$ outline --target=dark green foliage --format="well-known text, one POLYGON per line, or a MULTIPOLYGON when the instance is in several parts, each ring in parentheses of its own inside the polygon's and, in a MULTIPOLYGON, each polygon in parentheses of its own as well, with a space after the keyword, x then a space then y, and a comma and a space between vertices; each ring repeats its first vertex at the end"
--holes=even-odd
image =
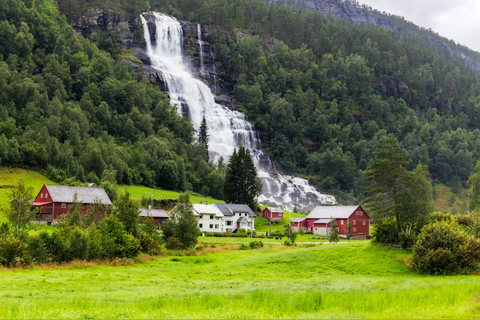
POLYGON ((231 157, 226 169, 224 189, 224 200, 228 203, 232 203, 245 204, 249 205, 252 210, 256 210, 256 198, 261 193, 262 185, 250 154, 249 150, 241 146, 238 151, 235 150, 231 157))
POLYGON ((287 237, 290 244, 291 245, 293 245, 295 243, 297 235, 297 233, 293 231, 293 228, 289 225, 287 225, 285 232, 285 236, 287 237))
POLYGON ((480 240, 472 236, 468 235, 456 224, 441 222, 437 222, 425 226, 419 236, 417 241, 413 247, 412 263, 415 270, 420 273, 431 274, 448 274, 469 271, 478 268, 480 257, 480 240))
POLYGON ((12 267, 21 266, 30 262, 31 258, 28 251, 29 246, 25 243, 11 235, 0 240, 0 264, 4 266, 12 267))
POLYGON ((48 253, 48 260, 54 262, 62 262, 67 260, 67 245, 65 240, 61 235, 59 231, 55 230, 51 233, 43 232, 38 235, 42 238, 48 253))
POLYGON ((188 193, 180 195, 177 205, 170 213, 169 217, 164 224, 162 228, 163 235, 162 235, 168 249, 175 250, 179 249, 184 250, 194 247, 198 241, 197 239, 200 233, 197 223, 197 220, 193 213, 193 208, 190 202, 188 193))
POLYGON ((39 236, 33 236, 28 239, 29 251, 31 257, 33 262, 40 263, 44 263, 47 261, 48 257, 48 253, 43 237, 39 236))
POLYGON ((88 237, 80 228, 76 228, 70 232, 68 240, 67 252, 68 260, 76 260, 74 259, 83 260, 89 260, 89 246, 90 246, 88 237))
POLYGON ((130 195, 128 191, 125 191, 125 194, 121 195, 118 200, 115 204, 117 208, 116 213, 120 222, 124 225, 126 232, 134 236, 137 236, 139 232, 138 224, 140 219, 139 215, 140 211, 138 209, 138 204, 130 199, 130 195))
POLYGON ((475 168, 475 172, 470 175, 468 182, 469 186, 470 184, 469 195, 469 210, 472 211, 476 209, 480 206, 480 161, 476 164, 475 168))
POLYGON ((372 236, 377 242, 387 244, 396 243, 398 240, 397 225, 396 221, 394 217, 389 217, 387 218, 376 219, 373 230, 372 236))
POLYGON ((249 242, 249 246, 252 250, 253 249, 259 248, 264 246, 262 241, 253 241, 249 242))

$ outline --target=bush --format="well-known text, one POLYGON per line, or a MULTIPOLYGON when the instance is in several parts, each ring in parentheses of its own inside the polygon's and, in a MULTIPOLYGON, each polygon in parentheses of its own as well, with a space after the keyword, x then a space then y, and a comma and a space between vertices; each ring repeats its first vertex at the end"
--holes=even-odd
POLYGON ((9 267, 14 267, 19 266, 30 263, 31 257, 28 252, 29 246, 25 243, 21 241, 10 235, 0 240, 0 264, 9 267))
POLYGON ((449 274, 469 271, 478 268, 480 256, 480 241, 473 236, 469 235, 457 225, 448 223, 443 221, 427 225, 422 229, 417 241, 413 247, 413 258, 412 256, 413 268, 418 272, 424 274, 449 274))
POLYGON ((281 237, 285 236, 284 232, 279 230, 275 230, 271 232, 271 236, 276 237, 281 237))
POLYGON ((73 260, 77 259, 82 260, 89 260, 89 239, 80 229, 76 228, 70 234, 68 241, 68 250, 67 248, 68 256, 68 260, 73 260))
POLYGON ((443 222, 451 223, 454 221, 454 217, 449 213, 434 212, 430 217, 430 222, 428 223, 443 222))
POLYGON ((240 246, 240 250, 247 250, 251 247, 245 243, 241 243, 240 246))
POLYGON ((155 255, 160 253, 160 247, 158 241, 157 241, 150 235, 148 233, 142 232, 139 239, 140 240, 141 250, 144 253, 152 255, 155 255))
POLYGON ((288 239, 284 241, 284 245, 287 246, 292 246, 293 244, 291 240, 289 239, 288 239))
POLYGON ((258 247, 263 247, 263 242, 261 241, 252 241, 249 243, 249 247, 253 249, 260 248, 258 247))
POLYGON ((47 261, 48 257, 48 252, 45 245, 43 238, 39 236, 34 236, 29 238, 28 242, 29 248, 29 252, 33 262, 41 263, 45 263, 47 261))
POLYGON ((408 234, 402 231, 399 235, 399 241, 403 249, 407 249, 412 247, 415 243, 416 239, 416 235, 414 233, 410 233, 408 234))
POLYGON ((48 261, 58 262, 62 262, 66 261, 67 248, 65 242, 59 232, 55 231, 50 234, 44 231, 38 235, 43 239, 48 255, 48 261))
POLYGON ((242 235, 245 236, 247 235, 247 231, 243 228, 239 228, 237 231, 237 233, 242 235))
POLYGON ((396 243, 398 239, 396 220, 393 218, 387 218, 385 219, 380 219, 376 221, 374 230, 372 235, 378 243, 396 243))

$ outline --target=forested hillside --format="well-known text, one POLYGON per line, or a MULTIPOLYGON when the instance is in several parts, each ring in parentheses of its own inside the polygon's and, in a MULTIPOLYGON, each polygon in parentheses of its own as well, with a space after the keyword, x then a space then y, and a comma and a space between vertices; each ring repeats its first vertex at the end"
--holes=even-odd
POLYGON ((466 181, 480 155, 480 138, 478 109, 480 105, 478 74, 467 66, 461 58, 438 50, 427 41, 414 37, 407 43, 395 34, 374 26, 358 26, 323 15, 319 12, 309 13, 301 9, 278 5, 269 5, 261 1, 197 1, 161 1, 163 9, 187 19, 194 17, 202 22, 220 24, 234 34, 235 27, 244 30, 245 36, 226 43, 219 38, 212 37, 223 68, 232 78, 235 96, 254 123, 270 153, 284 171, 306 175, 323 190, 329 190, 345 199, 360 196, 363 191, 363 174, 379 141, 389 133, 395 134, 409 158, 408 170, 412 169, 420 162, 427 164, 432 177, 438 181, 459 189, 466 181), (264 46, 264 34, 283 41, 273 46, 264 46))
POLYGON ((164 94, 126 64, 117 61, 122 52, 116 42, 119 34, 107 28, 86 38, 76 35, 68 24, 90 9, 100 8, 134 16, 145 10, 158 10, 192 22, 216 25, 221 32, 212 33, 207 40, 214 44, 214 54, 226 77, 241 110, 247 114, 261 135, 264 146, 282 171, 305 176, 322 190, 338 195, 342 203, 363 199, 364 173, 379 143, 391 132, 397 137, 408 156, 408 170, 415 168, 419 162, 426 163, 433 179, 459 189, 465 183, 480 157, 480 134, 479 128, 480 86, 477 73, 468 67, 462 59, 414 37, 405 42, 398 34, 373 26, 358 26, 323 14, 257 0, 194 0, 106 1, 100 2, 59 0, 60 13, 51 1, 24 2, 17 0, 0 0, 0 165, 27 166, 46 170, 56 181, 74 177, 80 180, 96 181, 115 169, 116 182, 159 186, 172 189, 194 189, 220 198, 223 171, 207 163, 205 151, 195 141, 191 124, 177 116, 164 94))
MULTIPOLYGON (((214 167, 209 164, 204 148, 195 144, 193 128, 188 121, 180 117, 165 95, 141 74, 136 74, 130 65, 117 61, 107 52, 100 50, 93 41, 77 35, 67 23, 65 16, 59 12, 52 0, 25 2, 17 0, 0 0, 0 166, 28 167, 47 172, 49 177, 57 182, 68 181, 108 182, 122 184, 139 184, 151 187, 158 186, 173 190, 191 189, 200 191, 203 185, 209 185, 215 175, 214 167)), ((100 34, 95 40, 100 44, 108 43, 109 38, 100 34)), ((221 185, 211 191, 222 190, 221 185)))

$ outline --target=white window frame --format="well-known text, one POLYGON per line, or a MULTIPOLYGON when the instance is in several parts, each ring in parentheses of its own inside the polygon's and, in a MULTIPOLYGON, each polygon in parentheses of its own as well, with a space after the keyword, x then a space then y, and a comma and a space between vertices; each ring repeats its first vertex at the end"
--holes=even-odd
POLYGON ((66 203, 61 203, 61 208, 66 208, 66 203))
POLYGON ((44 194, 43 193, 39 194, 41 195, 41 199, 45 198, 44 197, 44 194))
POLYGON ((356 225, 356 220, 353 220, 353 225, 356 225))

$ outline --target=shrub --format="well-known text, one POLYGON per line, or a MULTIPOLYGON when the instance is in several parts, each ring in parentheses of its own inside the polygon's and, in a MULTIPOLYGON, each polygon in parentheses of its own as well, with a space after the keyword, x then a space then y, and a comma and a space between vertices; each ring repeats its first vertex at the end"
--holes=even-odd
POLYGON ((288 246, 292 246, 293 244, 291 240, 289 239, 288 239, 284 241, 284 245, 288 246))
POLYGON ((413 247, 413 255, 412 260, 414 269, 419 273, 430 274, 448 274, 469 271, 478 267, 480 256, 480 240, 468 234, 457 225, 448 223, 443 221, 427 225, 422 230, 417 241, 413 247))
POLYGON ((80 229, 76 228, 70 234, 68 241, 68 250, 67 248, 68 255, 68 259, 71 260, 79 259, 80 260, 88 260, 89 256, 89 239, 80 229))
POLYGON ((380 219, 376 221, 374 230, 372 235, 378 243, 396 243, 398 239, 396 220, 393 218, 386 218, 384 219, 380 219))
POLYGON ((240 246, 240 250, 247 250, 251 247, 245 243, 241 243, 240 246))
POLYGON ((66 261, 66 257, 67 249, 65 242, 62 237, 58 231, 54 231, 50 234, 44 231, 38 235, 43 239, 48 255, 48 260, 55 262, 61 262, 66 261))
POLYGON ((48 257, 48 252, 45 245, 43 238, 39 236, 34 236, 29 238, 28 242, 30 255, 32 259, 32 261, 40 263, 44 263, 47 261, 48 257))
POLYGON ((10 235, 0 240, 0 264, 8 267, 12 267, 19 266, 30 263, 31 259, 28 251, 29 245, 21 241, 10 235))
POLYGON ((160 253, 160 247, 158 241, 157 241, 150 235, 148 233, 142 232, 139 238, 142 252, 147 254, 154 255, 160 253))
POLYGON ((443 222, 451 223, 454 221, 454 217, 449 213, 434 212, 430 217, 430 222, 428 223, 443 222))
POLYGON ((271 232, 271 236, 276 237, 283 237, 285 235, 284 232, 283 232, 279 230, 275 230, 271 232))
POLYGON ((247 235, 247 231, 243 228, 239 228, 237 231, 237 233, 242 235, 245 236, 247 235))
POLYGON ((412 247, 415 243, 416 239, 416 235, 413 233, 405 233, 403 230, 399 235, 399 241, 403 249, 407 249, 412 247))
POLYGON ((249 247, 253 249, 261 247, 263 247, 263 243, 260 241, 252 241, 249 243, 249 247))

